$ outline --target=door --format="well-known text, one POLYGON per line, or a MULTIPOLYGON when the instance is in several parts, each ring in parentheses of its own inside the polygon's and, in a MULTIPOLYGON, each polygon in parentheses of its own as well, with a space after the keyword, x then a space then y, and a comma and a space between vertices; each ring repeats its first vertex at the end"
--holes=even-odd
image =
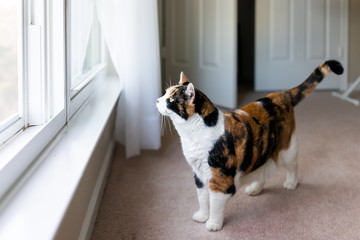
MULTIPOLYGON (((256 41, 255 46, 255 90, 279 90, 291 88, 297 85, 307 78, 314 68, 327 59, 335 59, 340 61, 346 68, 347 64, 347 41, 348 37, 347 28, 347 24, 348 0, 256 0, 256 7, 255 36, 256 41)), ((319 86, 320 89, 345 89, 347 81, 347 70, 343 75, 339 76, 332 74, 327 77, 319 86)))
POLYGON ((183 71, 190 81, 194 83, 195 87, 199 89, 206 94, 213 103, 228 108, 235 108, 237 100, 237 32, 236 28, 237 20, 237 15, 236 0, 168 0, 164 1, 166 9, 166 47, 165 52, 166 60, 166 69, 165 78, 170 80, 171 84, 176 84, 179 80, 180 72, 183 71))

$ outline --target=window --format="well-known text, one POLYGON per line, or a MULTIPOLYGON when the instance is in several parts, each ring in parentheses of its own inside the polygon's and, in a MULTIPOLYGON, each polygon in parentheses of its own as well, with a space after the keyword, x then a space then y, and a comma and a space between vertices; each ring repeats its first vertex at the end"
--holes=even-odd
POLYGON ((0 79, 1 83, 0 92, 0 122, 4 121, 8 117, 18 113, 18 67, 19 41, 19 25, 17 17, 18 8, 18 1, 12 1, 0 0, 0 32, 2 32, 2 36, 0 39, 0 47, 1 51, 0 60, 0 79))
POLYGON ((0 181, 3 185, 0 189, 0 198, 36 158, 36 157, 85 103, 96 87, 105 72, 105 48, 94 0, 33 0, 29 1, 19 0, 0 0, 0 28, 1 34, 0 45, 0 181))
POLYGON ((96 75, 103 70, 106 65, 104 62, 105 57, 104 42, 98 17, 95 1, 91 0, 80 0, 76 1, 68 1, 70 5, 70 14, 68 14, 68 24, 68 52, 70 56, 68 64, 68 77, 70 81, 68 90, 70 94, 70 106, 68 116, 72 116, 79 108, 84 101, 88 98, 96 84, 93 80, 96 75))
POLYGON ((20 1, 14 1, 0 0, 0 30, 1 34, 0 43, 0 145, 8 138, 22 128, 24 124, 22 117, 22 88, 22 48, 23 40, 21 14, 22 6, 20 1))
POLYGON ((71 1, 70 30, 71 65, 71 91, 73 96, 88 83, 90 76, 97 72, 103 60, 102 55, 102 42, 101 31, 96 8, 95 1, 87 0, 81 1, 71 1))

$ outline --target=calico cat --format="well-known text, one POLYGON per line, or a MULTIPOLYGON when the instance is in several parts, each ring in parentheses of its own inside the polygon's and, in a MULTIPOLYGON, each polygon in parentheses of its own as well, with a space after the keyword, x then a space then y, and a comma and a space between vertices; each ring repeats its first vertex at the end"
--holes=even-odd
POLYGON ((180 137, 184 156, 194 172, 194 176, 200 208, 192 217, 196 222, 206 222, 206 228, 211 231, 221 230, 223 224, 225 204, 241 185, 249 185, 244 189, 248 195, 258 195, 264 187, 265 180, 277 166, 284 166, 288 172, 283 187, 293 191, 297 186, 297 162, 298 148, 295 133, 295 126, 294 107, 303 99, 313 91, 316 87, 331 71, 339 75, 344 71, 341 64, 333 59, 320 64, 305 81, 297 87, 284 91, 272 93, 239 109, 223 113, 210 101, 204 93, 194 87, 182 72, 178 84, 167 89, 165 95, 156 100, 156 106, 161 114, 170 117, 180 137))

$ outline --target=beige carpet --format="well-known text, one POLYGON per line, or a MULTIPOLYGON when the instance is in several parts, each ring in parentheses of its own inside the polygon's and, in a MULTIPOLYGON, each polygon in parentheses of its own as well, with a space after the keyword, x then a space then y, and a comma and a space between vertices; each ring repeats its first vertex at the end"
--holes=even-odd
MULTIPOLYGON (((203 224, 195 222, 190 218, 198 207, 193 175, 182 154, 179 138, 176 132, 163 138, 163 147, 158 151, 144 151, 140 157, 125 160, 124 147, 118 146, 100 211, 93 234, 93 240, 130 239, 287 239, 360 239, 360 108, 335 98, 328 92, 316 92, 296 107, 297 131, 300 146, 299 169, 299 185, 296 191, 288 191, 282 188, 285 175, 284 169, 279 169, 275 177, 267 181, 264 191, 258 196, 252 197, 246 195, 243 188, 238 190, 227 206, 223 230, 219 232, 208 232, 203 224)), ((241 105, 264 95, 263 93, 251 93, 245 92, 240 94, 241 105)))

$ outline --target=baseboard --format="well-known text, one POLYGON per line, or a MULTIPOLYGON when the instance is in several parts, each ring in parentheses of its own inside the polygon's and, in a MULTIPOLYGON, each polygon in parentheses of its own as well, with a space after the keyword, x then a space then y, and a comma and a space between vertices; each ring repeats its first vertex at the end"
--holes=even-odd
POLYGON ((109 145, 107 150, 106 155, 97 180, 94 189, 85 217, 83 223, 79 237, 80 240, 90 240, 92 235, 101 202, 107 180, 108 175, 115 150, 115 142, 116 141, 112 140, 109 145))

